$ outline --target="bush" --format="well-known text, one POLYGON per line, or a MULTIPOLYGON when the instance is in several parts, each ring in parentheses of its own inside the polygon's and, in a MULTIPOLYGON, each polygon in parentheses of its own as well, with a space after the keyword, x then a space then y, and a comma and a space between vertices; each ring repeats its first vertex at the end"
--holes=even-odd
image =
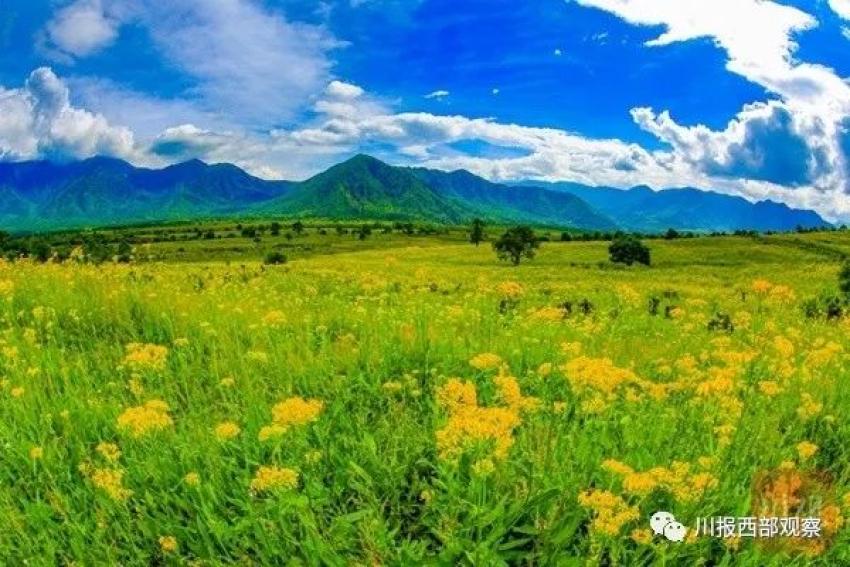
POLYGON ((634 262, 650 266, 650 249, 639 240, 633 236, 622 236, 615 239, 609 247, 610 258, 611 262, 625 264, 631 266, 634 262))
POLYGON ((275 251, 267 254, 264 260, 264 264, 269 265, 281 265, 287 263, 287 257, 280 252, 275 251))

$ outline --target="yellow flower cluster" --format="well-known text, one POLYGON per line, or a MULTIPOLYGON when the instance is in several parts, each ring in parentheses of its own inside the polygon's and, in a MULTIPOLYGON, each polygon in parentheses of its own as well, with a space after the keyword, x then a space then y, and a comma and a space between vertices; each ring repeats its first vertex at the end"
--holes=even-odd
POLYGON ((473 407, 477 406, 477 392, 474 384, 470 382, 466 382, 456 378, 451 378, 444 385, 437 389, 436 394, 436 399, 438 404, 450 413, 452 413, 463 407, 473 407))
POLYGON ((516 299, 520 297, 524 294, 524 288, 520 283, 513 281, 507 281, 499 284, 496 289, 498 293, 504 297, 510 299, 516 299))
POLYGON ((282 311, 278 310, 272 310, 265 315, 262 319, 262 322, 264 326, 275 328, 285 324, 286 320, 286 315, 282 311))
POLYGON ((107 462, 114 463, 120 460, 121 452, 118 446, 114 443, 102 442, 97 445, 96 450, 107 462))
POLYGON ((87 477, 96 488, 102 490, 112 499, 119 502, 124 501, 132 495, 132 490, 126 488, 123 484, 124 471, 119 468, 95 468, 87 463, 83 463, 78 467, 82 474, 87 477))
POLYGON ((259 433, 259 440, 264 441, 282 436, 291 426, 303 425, 317 420, 324 407, 324 402, 316 399, 305 399, 297 396, 285 400, 275 405, 272 410, 272 423, 262 428, 259 433))
POLYGON ((536 310, 532 312, 530 317, 532 320, 548 322, 557 322, 565 319, 565 311, 556 307, 548 306, 536 310))
POLYGON ((815 400, 811 394, 805 392, 801 394, 801 400, 800 405, 797 409, 797 415, 803 420, 811 419, 821 413, 823 409, 823 404, 815 400))
POLYGON ((174 536, 162 536, 158 538, 158 542, 161 550, 165 553, 173 553, 177 551, 178 547, 178 542, 174 536))
POLYGON ((481 353, 470 359, 469 364, 474 368, 481 371, 492 370, 498 368, 502 363, 502 359, 497 354, 491 353, 481 353))
POLYGON ((127 431, 132 437, 140 437, 148 433, 162 430, 171 426, 173 422, 168 413, 168 407, 166 403, 160 400, 151 400, 140 406, 137 406, 126 409, 117 419, 117 425, 120 430, 127 431))
POLYGON ((477 405, 477 396, 474 384, 454 378, 436 390, 437 403, 449 413, 449 419, 445 426, 436 433, 437 447, 442 458, 451 459, 457 457, 470 447, 484 443, 491 447, 493 459, 502 459, 506 457, 510 448, 514 444, 513 430, 521 424, 520 409, 538 406, 537 399, 523 397, 515 378, 503 374, 494 378, 501 397, 510 407, 482 407, 477 405))
POLYGON ((465 449, 477 443, 493 443, 493 457, 497 459, 504 459, 514 442, 513 431, 521 422, 520 417, 516 411, 510 408, 492 407, 464 406, 456 409, 450 416, 446 426, 436 432, 437 448, 442 458, 450 459, 459 456, 465 449))
POLYGON ((702 496, 705 491, 714 488, 719 484, 717 478, 709 472, 701 471, 695 471, 691 464, 683 462, 674 461, 669 468, 665 467, 656 467, 644 472, 637 472, 627 465, 614 460, 605 460, 602 467, 614 474, 622 477, 623 490, 627 493, 638 496, 647 496, 657 489, 665 489, 682 502, 693 502, 702 496))
POLYGON ((131 343, 126 346, 126 353, 123 361, 126 366, 132 370, 137 371, 160 371, 164 370, 167 360, 168 352, 168 348, 160 345, 143 343, 131 343))
POLYGON ((250 488, 253 493, 257 494, 274 491, 282 489, 293 489, 297 486, 299 478, 299 473, 294 469, 269 466, 260 466, 250 484, 250 488))
POLYGON ((638 508, 631 506, 620 497, 608 491, 600 490, 589 490, 579 494, 578 501, 581 506, 594 512, 595 516, 591 525, 591 529, 595 533, 610 536, 618 536, 623 526, 630 522, 637 520, 640 516, 638 508))
POLYGON ((580 356, 563 365, 562 370, 575 390, 579 392, 594 391, 610 394, 614 393, 620 386, 638 381, 637 376, 630 370, 616 367, 609 358, 592 358, 585 356, 580 356))
POLYGON ((214 433, 217 439, 223 441, 235 438, 240 434, 241 428, 235 422, 229 421, 225 421, 215 426, 214 433))
POLYGON ((505 373, 499 373, 501 374, 493 378, 493 380, 499 392, 500 397, 508 407, 518 412, 523 411, 528 411, 536 409, 540 406, 540 400, 535 397, 526 397, 522 395, 521 388, 516 378, 505 373))
POLYGON ((796 446, 797 451, 799 456, 801 460, 805 460, 809 459, 814 456, 817 452, 819 448, 817 445, 808 441, 803 441, 796 446))

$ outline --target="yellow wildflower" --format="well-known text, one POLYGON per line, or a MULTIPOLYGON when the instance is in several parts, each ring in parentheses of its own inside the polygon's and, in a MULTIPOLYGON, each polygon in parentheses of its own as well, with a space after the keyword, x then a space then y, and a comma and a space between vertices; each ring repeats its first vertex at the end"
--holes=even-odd
POLYGON ((505 458, 514 441, 512 432, 522 422, 516 411, 508 408, 493 408, 465 406, 459 408, 450 417, 447 425, 436 433, 438 451, 443 458, 454 458, 471 445, 483 442, 493 444, 493 457, 497 459, 505 458))
POLYGON ((317 420, 324 407, 324 401, 313 399, 306 399, 299 397, 292 397, 277 404, 273 407, 272 412, 273 424, 281 426, 300 425, 315 421, 317 420))
POLYGON ((94 469, 90 471, 90 478, 94 486, 104 491, 112 499, 118 501, 124 501, 132 495, 132 491, 123 487, 123 481, 124 471, 120 469, 94 469))
POLYGON ((163 346, 154 344, 131 343, 126 346, 126 353, 124 359, 124 364, 133 370, 140 371, 148 370, 151 371, 160 371, 164 369, 166 364, 168 352, 168 348, 163 346))
POLYGON ((168 413, 168 406, 162 400, 151 400, 143 405, 132 407, 127 409, 118 417, 117 424, 119 429, 129 432, 132 437, 140 437, 150 432, 159 431, 167 428, 173 424, 172 420, 168 413))
POLYGON ((493 353, 481 353, 470 359, 469 364, 474 368, 480 371, 492 370, 499 367, 502 363, 502 358, 493 353))
POLYGON ((639 510, 635 507, 629 505, 620 497, 608 491, 598 490, 590 490, 579 494, 578 499, 580 506, 592 510, 595 514, 591 527, 593 532, 609 536, 617 536, 624 525, 630 522, 637 520, 640 516, 639 510))
POLYGON ((121 451, 117 445, 113 443, 102 442, 97 445, 96 450, 105 460, 111 463, 114 463, 118 461, 121 455, 121 451))
POLYGON ((438 404, 449 412, 453 412, 462 407, 477 406, 477 393, 474 383, 462 381, 457 378, 451 378, 442 386, 437 389, 436 394, 436 400, 438 404))
POLYGON ((165 553, 172 553, 176 552, 178 548, 178 544, 176 538, 173 536, 161 536, 158 540, 161 550, 165 553))
POLYGON ((29 455, 30 459, 35 460, 39 460, 43 458, 44 451, 42 447, 37 446, 30 448, 29 455))
POLYGON ((812 457, 819 450, 818 446, 812 443, 807 441, 803 441, 796 446, 797 451, 799 456, 801 460, 806 460, 812 457))
POLYGON ((261 493, 274 491, 280 489, 293 489, 298 485, 299 474, 296 470, 288 468, 282 468, 271 466, 260 466, 250 484, 251 491, 255 493, 261 493))
POLYGON ((217 438, 222 441, 232 439, 239 435, 241 428, 234 422, 230 421, 226 421, 218 424, 214 429, 214 433, 217 438))

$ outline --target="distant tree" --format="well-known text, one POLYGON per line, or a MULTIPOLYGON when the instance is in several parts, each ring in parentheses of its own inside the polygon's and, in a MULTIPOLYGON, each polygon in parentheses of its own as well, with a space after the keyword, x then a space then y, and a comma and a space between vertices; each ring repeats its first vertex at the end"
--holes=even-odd
POLYGON ((257 235, 257 231, 255 227, 249 226, 241 228, 241 235, 246 238, 255 238, 257 235))
POLYGON ((470 242, 474 244, 477 248, 480 244, 480 243, 486 239, 485 229, 484 231, 485 226, 484 222, 480 219, 476 218, 472 222, 470 234, 470 242))
POLYGON ((204 233, 204 239, 208 240, 212 240, 215 239, 215 233, 213 230, 209 230, 204 233))
POLYGON ((358 231, 357 233, 358 235, 358 239, 362 241, 363 240, 364 240, 371 235, 372 231, 370 227, 366 225, 362 225, 358 231))
POLYGON ((664 236, 664 238, 668 240, 672 240, 680 238, 680 234, 675 229, 671 228, 669 228, 666 232, 664 236))
POLYGON ((615 263, 620 263, 630 265, 637 263, 646 265, 650 265, 650 249, 646 246, 636 237, 630 235, 617 237, 609 247, 610 260, 615 263))
POLYGON ((275 237, 279 236, 281 232, 282 227, 280 223, 275 221, 271 223, 270 230, 270 234, 275 237))
POLYGON ((523 258, 533 259, 539 246, 539 241, 532 229, 526 226, 518 226, 509 229, 492 244, 500 260, 510 260, 514 266, 518 266, 523 258))
POLYGON ((264 264, 269 265, 281 265, 287 263, 287 257, 282 253, 277 251, 273 251, 268 253, 265 257, 264 264))
POLYGON ((335 228, 337 235, 343 235, 347 233, 347 231, 342 225, 336 224, 335 228))
POLYGON ((303 233, 305 229, 305 225, 300 221, 295 221, 291 226, 292 230, 298 235, 300 235, 303 233))
POLYGON ((573 240, 573 239, 572 235, 568 232, 562 232, 560 238, 561 242, 569 242, 573 240))

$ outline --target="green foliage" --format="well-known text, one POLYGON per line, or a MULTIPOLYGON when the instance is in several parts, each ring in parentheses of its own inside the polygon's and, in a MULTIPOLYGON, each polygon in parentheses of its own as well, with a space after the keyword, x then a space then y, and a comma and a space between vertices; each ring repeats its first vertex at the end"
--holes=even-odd
POLYGON ((518 226, 509 229, 497 240, 493 244, 494 248, 500 260, 508 260, 515 266, 519 265, 523 258, 533 259, 539 244, 539 240, 533 230, 526 226, 518 226))
POLYGON ((616 237, 609 247, 609 254, 611 262, 625 264, 631 266, 634 262, 650 266, 650 249, 634 236, 629 235, 616 237))
POLYGON ((269 265, 281 265, 287 263, 287 257, 282 253, 278 251, 274 251, 268 253, 265 257, 264 264, 269 265))
POLYGON ((838 279, 839 281, 839 289, 846 299, 850 300, 850 262, 845 261, 839 273, 838 279))
POLYGON ((470 242, 479 247, 480 243, 486 239, 485 226, 484 222, 480 219, 476 218, 472 222, 470 234, 470 242))

